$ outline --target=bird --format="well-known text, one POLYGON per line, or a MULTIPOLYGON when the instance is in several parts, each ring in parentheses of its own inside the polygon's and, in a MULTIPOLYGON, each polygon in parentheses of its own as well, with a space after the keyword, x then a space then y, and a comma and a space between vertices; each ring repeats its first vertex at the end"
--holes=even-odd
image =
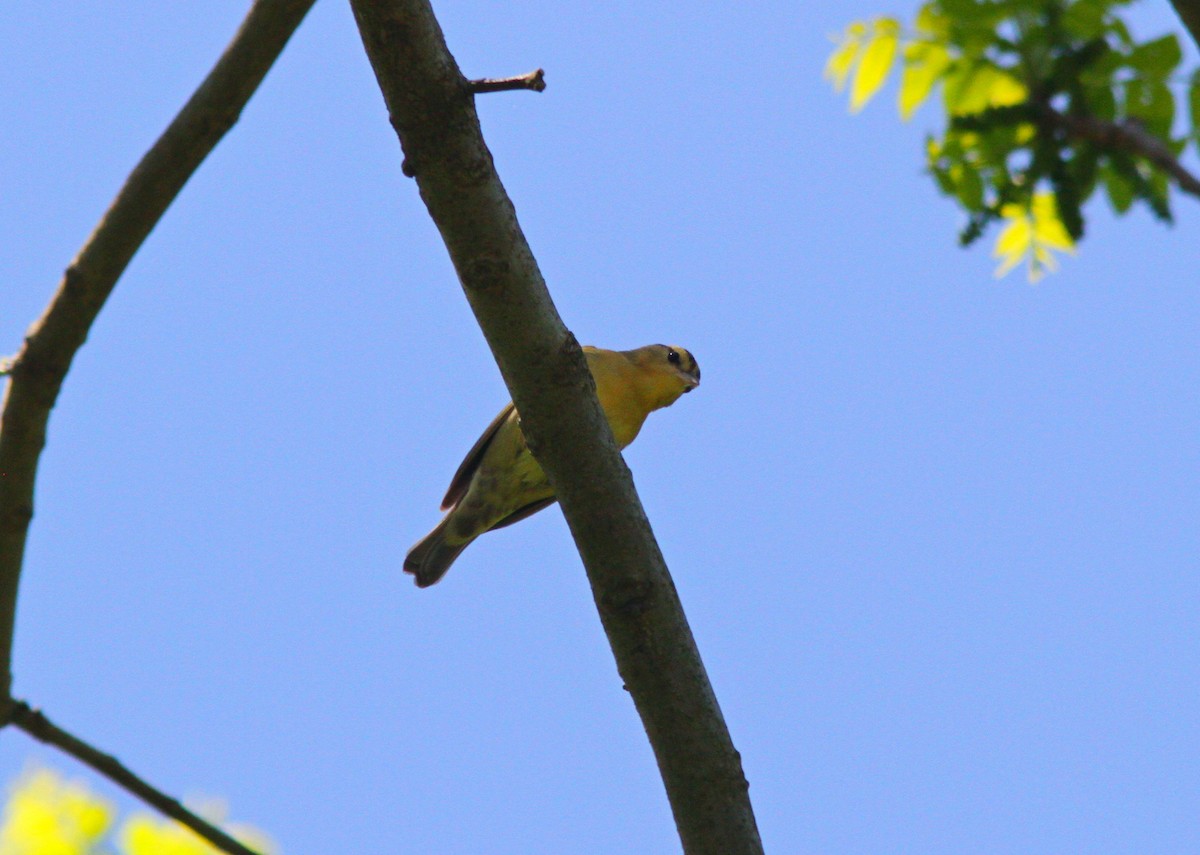
MULTIPOLYGON (((439 581, 464 549, 482 534, 519 522, 557 501, 548 479, 528 447, 516 409, 511 401, 483 432, 454 475, 440 508, 447 512, 441 521, 408 551, 403 570, 414 576, 417 587, 426 588, 439 581)), ((619 449, 627 447, 637 436, 650 412, 669 406, 700 384, 700 368, 691 353, 682 347, 656 344, 622 352, 584 346, 585 359, 596 384, 597 395, 619 449)))

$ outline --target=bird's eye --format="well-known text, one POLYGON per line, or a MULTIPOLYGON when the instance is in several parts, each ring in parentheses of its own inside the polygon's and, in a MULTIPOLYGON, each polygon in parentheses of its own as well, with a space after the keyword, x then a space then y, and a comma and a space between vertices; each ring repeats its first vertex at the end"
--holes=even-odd
POLYGON ((667 354, 667 359, 669 363, 676 365, 680 364, 680 356, 676 351, 672 349, 668 349, 667 354))

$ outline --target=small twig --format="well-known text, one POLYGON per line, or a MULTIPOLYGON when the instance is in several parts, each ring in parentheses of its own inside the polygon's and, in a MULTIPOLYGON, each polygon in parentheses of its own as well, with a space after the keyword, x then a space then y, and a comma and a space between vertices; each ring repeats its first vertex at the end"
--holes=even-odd
POLYGON ((495 79, 480 79, 467 81, 470 91, 474 94, 519 90, 544 91, 546 87, 543 69, 539 68, 524 75, 512 77, 495 79))
POLYGON ((10 374, 14 365, 15 359, 10 357, 11 358, 6 358, 0 359, 0 376, 6 376, 10 374))
POLYGON ((1041 111, 1047 119, 1071 137, 1090 141, 1104 147, 1113 148, 1144 158, 1172 177, 1181 190, 1194 196, 1200 197, 1200 180, 1182 165, 1162 140, 1150 133, 1135 121, 1112 122, 1089 116, 1078 116, 1062 113, 1047 106, 1041 111))
POLYGON ((232 855, 258 855, 256 851, 247 847, 220 829, 188 810, 177 800, 165 794, 136 775, 114 757, 100 751, 52 723, 40 710, 34 709, 23 701, 12 701, 10 708, 10 722, 37 740, 56 747, 71 755, 167 816, 183 824, 221 850, 232 855))

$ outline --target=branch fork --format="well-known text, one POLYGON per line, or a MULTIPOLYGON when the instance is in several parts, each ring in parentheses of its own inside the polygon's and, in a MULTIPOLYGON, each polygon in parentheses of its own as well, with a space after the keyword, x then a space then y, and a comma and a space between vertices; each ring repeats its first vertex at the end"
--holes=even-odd
POLYGON ((167 795, 132 772, 114 757, 101 751, 54 724, 39 710, 20 700, 11 700, 9 707, 9 722, 37 740, 56 747, 71 755, 169 817, 179 822, 230 855, 258 855, 258 853, 238 841, 222 830, 186 808, 179 800, 167 795))

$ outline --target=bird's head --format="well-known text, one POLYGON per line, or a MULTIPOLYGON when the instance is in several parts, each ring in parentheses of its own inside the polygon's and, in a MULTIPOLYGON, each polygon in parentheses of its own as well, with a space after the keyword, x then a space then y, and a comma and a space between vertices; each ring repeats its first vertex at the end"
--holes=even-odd
POLYGON ((667 370, 675 376, 683 386, 682 393, 689 392, 699 386, 701 374, 698 364, 693 355, 685 349, 680 347, 664 345, 654 345, 653 347, 659 354, 661 359, 665 360, 667 370))
POLYGON ((636 365, 641 375, 641 384, 651 409, 668 406, 684 394, 697 387, 700 381, 700 370, 696 361, 690 352, 681 347, 657 344, 626 352, 626 356, 636 365))

